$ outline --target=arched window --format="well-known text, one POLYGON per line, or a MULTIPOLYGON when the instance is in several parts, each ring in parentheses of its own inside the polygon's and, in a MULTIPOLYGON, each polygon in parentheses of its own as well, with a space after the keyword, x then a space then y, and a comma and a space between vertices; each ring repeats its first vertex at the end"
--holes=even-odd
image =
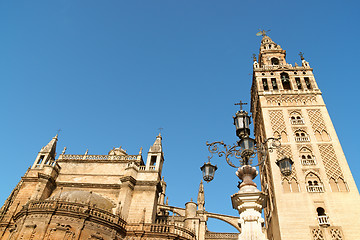
POLYGON ((311 172, 307 174, 305 178, 305 182, 307 182, 307 184, 306 188, 308 192, 313 193, 320 193, 324 192, 324 189, 319 177, 315 174, 315 173, 311 172))
POLYGON ((282 183, 283 187, 285 193, 292 192, 299 192, 299 187, 297 182, 295 178, 290 179, 290 180, 286 178, 285 178, 282 183))
POLYGON ((288 138, 286 133, 287 132, 283 131, 281 133, 281 142, 285 143, 288 142, 288 138))
POLYGON ((309 138, 307 133, 305 131, 301 130, 297 130, 296 132, 295 130, 295 141, 298 142, 306 142, 310 141, 310 138, 309 138))
POLYGON ((303 117, 302 116, 299 112, 295 111, 293 112, 291 112, 290 115, 290 121, 292 125, 303 125, 304 123, 303 117))
POLYGON ((311 150, 306 147, 304 147, 299 150, 300 155, 300 159, 301 163, 303 166, 307 166, 316 165, 316 163, 314 155, 313 155, 311 150))
POLYGON ((319 206, 316 210, 317 212, 319 224, 321 226, 328 226, 330 225, 329 221, 329 217, 326 214, 324 208, 320 207, 319 206))
POLYGON ((323 130, 321 134, 322 141, 330 141, 330 138, 328 133, 324 130, 323 130))
POLYGON ((290 79, 288 74, 283 72, 283 73, 280 74, 280 76, 284 91, 285 90, 291 90, 291 88, 290 79))
POLYGON ((264 91, 268 91, 269 89, 268 83, 266 78, 263 78, 262 80, 264 91))
POLYGON ((340 177, 341 178, 338 178, 336 182, 334 178, 331 178, 329 181, 329 183, 330 187, 333 193, 334 192, 344 192, 348 191, 347 185, 346 184, 344 180, 340 177))
POLYGON ((304 79, 306 87, 307 87, 307 89, 311 90, 312 88, 310 81, 311 80, 307 77, 304 78, 304 79))
POLYGON ((279 59, 274 57, 272 58, 271 59, 271 64, 274 65, 279 65, 279 59))

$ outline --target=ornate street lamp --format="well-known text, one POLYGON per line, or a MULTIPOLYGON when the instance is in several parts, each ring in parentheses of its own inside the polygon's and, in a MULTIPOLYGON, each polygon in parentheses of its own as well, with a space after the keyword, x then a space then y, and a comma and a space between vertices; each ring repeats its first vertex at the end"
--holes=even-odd
MULTIPOLYGON (((243 185, 255 185, 252 181, 257 175, 255 167, 261 165, 265 160, 267 153, 274 151, 272 150, 281 146, 280 138, 267 138, 263 143, 258 143, 253 139, 249 137, 250 131, 249 126, 251 122, 248 113, 242 109, 242 105, 248 104, 241 102, 234 105, 240 105, 240 111, 237 112, 234 118, 234 124, 236 128, 236 134, 240 140, 235 144, 231 146, 227 145, 222 141, 216 141, 211 143, 205 142, 211 155, 207 158, 210 160, 202 166, 201 169, 203 173, 203 179, 208 182, 213 181, 215 170, 216 172, 217 167, 212 165, 210 161, 214 154, 218 155, 220 157, 224 156, 227 162, 231 167, 238 168, 236 174, 243 181, 243 185), (259 157, 259 163, 252 167, 253 159, 257 154, 259 157), (230 158, 234 158, 238 160, 240 164, 234 164, 230 158)), ((285 162, 281 162, 280 167, 284 166, 284 170, 287 166, 286 174, 289 170, 288 165, 289 161, 285 162)), ((291 164, 290 166, 290 172, 291 170, 291 164)))
POLYGON ((201 168, 202 173, 203 171, 203 179, 207 182, 211 182, 209 181, 213 180, 216 169, 217 171, 217 167, 215 164, 215 166, 210 163, 210 161, 208 163, 204 163, 204 164, 201 168))
POLYGON ((276 162, 276 163, 279 167, 282 174, 286 176, 287 176, 291 175, 292 171, 292 166, 294 162, 288 157, 285 157, 277 161, 276 162))

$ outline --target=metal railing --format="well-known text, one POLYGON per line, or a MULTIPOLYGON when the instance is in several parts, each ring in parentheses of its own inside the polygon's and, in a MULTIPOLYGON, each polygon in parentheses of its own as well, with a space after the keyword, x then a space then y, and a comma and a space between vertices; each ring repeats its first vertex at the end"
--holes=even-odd
POLYGON ((316 165, 316 163, 315 159, 301 159, 302 166, 303 165, 305 166, 316 165))
POLYGON ((307 191, 313 193, 320 193, 324 192, 324 189, 322 185, 315 185, 317 186, 307 185, 309 186, 305 186, 307 187, 307 191))
POLYGON ((324 215, 322 216, 318 216, 318 221, 320 226, 328 226, 330 225, 329 218, 328 216, 324 215))

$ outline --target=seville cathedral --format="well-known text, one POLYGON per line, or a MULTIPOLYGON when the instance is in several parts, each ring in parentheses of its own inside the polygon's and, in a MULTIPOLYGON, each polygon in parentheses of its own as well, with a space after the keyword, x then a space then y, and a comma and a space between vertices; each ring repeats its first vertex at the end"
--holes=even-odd
MULTIPOLYGON (((56 157, 58 135, 40 150, 32 165, 25 173, 0 210, 0 240, 26 239, 39 240, 121 239, 136 240, 144 239, 209 240, 227 239, 226 240, 360 240, 360 199, 358 191, 315 79, 310 65, 301 54, 301 66, 286 63, 286 52, 263 31, 259 55, 253 59, 253 78, 251 90, 251 111, 254 124, 255 145, 260 147, 257 153, 261 191, 252 180, 257 176, 257 172, 248 155, 249 149, 243 143, 249 139, 249 114, 243 110, 238 111, 233 119, 240 140, 237 147, 241 148, 241 165, 236 172, 241 181, 238 192, 231 196, 233 207, 239 214, 231 216, 205 211, 205 192, 201 181, 197 199, 186 203, 182 206, 171 206, 167 203, 166 182, 162 174, 165 159, 162 146, 162 135, 158 135, 148 151, 130 155, 122 147, 110 149, 108 155, 66 154, 66 148, 56 157), (207 229, 207 221, 210 217, 224 221, 237 229, 238 233, 224 233, 212 232, 207 229)), ((216 169, 210 162, 203 165, 204 181, 210 181, 216 169)), ((230 152, 225 157, 236 157, 238 153, 230 152)))

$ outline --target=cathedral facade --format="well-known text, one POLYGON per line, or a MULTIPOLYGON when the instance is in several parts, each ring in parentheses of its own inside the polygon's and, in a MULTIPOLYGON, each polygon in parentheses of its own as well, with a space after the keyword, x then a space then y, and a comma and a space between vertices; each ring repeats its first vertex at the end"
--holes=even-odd
MULTIPOLYGON (((261 189, 265 204, 256 206, 264 209, 265 221, 260 229, 259 239, 242 234, 238 216, 230 216, 208 212, 204 209, 205 199, 203 186, 200 182, 197 201, 186 202, 184 207, 168 206, 166 199, 166 183, 162 175, 164 156, 162 145, 162 136, 159 134, 143 160, 142 148, 137 154, 130 155, 121 147, 111 149, 107 155, 67 154, 66 147, 56 159, 57 135, 41 149, 32 165, 27 171, 5 202, 0 211, 0 239, 6 240, 27 239, 37 240, 42 239, 50 240, 65 239, 73 240, 92 239, 158 239, 203 240, 234 239, 253 240, 261 239, 276 240, 327 240, 360 239, 360 197, 343 152, 310 66, 308 62, 301 56, 302 64, 293 66, 285 61, 286 52, 269 37, 263 34, 258 59, 254 58, 253 69, 253 82, 251 90, 251 110, 253 117, 256 142, 262 142, 267 138, 274 136, 281 138, 281 147, 268 154, 260 168, 261 189), (237 229, 239 233, 218 233, 207 231, 207 218, 215 218, 224 221, 237 229), (285 157, 292 159, 293 164, 288 174, 282 173, 277 165, 278 161, 285 157)), ((246 201, 239 201, 238 211, 246 205, 246 201)), ((246 199, 248 193, 239 191, 239 197, 246 199)))

